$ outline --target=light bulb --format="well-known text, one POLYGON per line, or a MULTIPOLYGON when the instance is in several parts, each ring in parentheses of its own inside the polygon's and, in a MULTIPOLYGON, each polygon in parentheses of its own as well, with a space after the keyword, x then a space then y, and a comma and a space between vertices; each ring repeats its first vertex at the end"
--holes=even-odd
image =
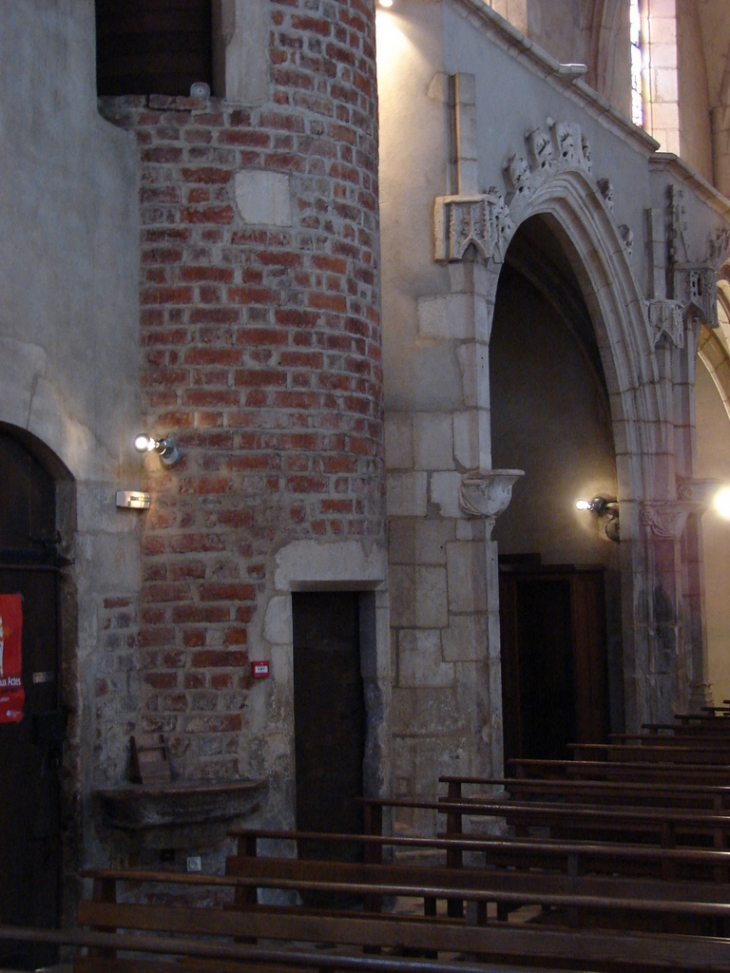
POLYGON ((582 499, 578 499, 575 505, 578 510, 584 511, 592 509, 592 505, 589 501, 582 499))
POLYGON ((156 446, 156 441, 151 437, 146 434, 138 434, 134 440, 134 448, 140 452, 145 452, 154 450, 156 446))

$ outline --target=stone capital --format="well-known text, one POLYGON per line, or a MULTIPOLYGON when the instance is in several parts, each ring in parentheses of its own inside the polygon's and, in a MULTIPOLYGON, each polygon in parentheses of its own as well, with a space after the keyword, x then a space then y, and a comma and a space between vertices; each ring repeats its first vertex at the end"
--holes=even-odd
POLYGON ((684 502, 691 507, 695 507, 697 512, 703 513, 709 506, 714 495, 721 483, 718 478, 694 478, 677 476, 677 492, 679 500, 684 502))
POLYGON ((684 502, 662 501, 654 502, 650 501, 640 504, 640 523, 645 527, 649 528, 652 536, 658 539, 671 540, 678 540, 683 531, 691 509, 691 504, 684 502))
POLYGON ((525 474, 523 470, 489 470, 479 468, 469 471, 462 476, 459 487, 459 508, 466 517, 477 518, 490 521, 492 526, 497 517, 506 509, 511 500, 512 488, 517 479, 525 474))

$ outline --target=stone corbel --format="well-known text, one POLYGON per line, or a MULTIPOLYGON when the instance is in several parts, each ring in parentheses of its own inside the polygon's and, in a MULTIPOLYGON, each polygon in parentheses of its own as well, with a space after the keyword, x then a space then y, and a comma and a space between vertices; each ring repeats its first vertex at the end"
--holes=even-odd
POLYGON ((478 468, 469 471, 462 476, 459 487, 459 508, 465 516, 484 520, 488 522, 490 532, 497 517, 506 510, 510 502, 514 483, 525 473, 521 470, 490 470, 478 468))
POLYGON ((468 248, 473 245, 485 261, 492 259, 502 262, 508 246, 516 227, 511 218, 503 196, 496 190, 491 189, 487 194, 436 197, 434 215, 435 241, 435 260, 462 261, 468 248))
POLYGON ((719 324, 717 312, 717 275, 714 269, 707 267, 690 268, 687 272, 688 310, 699 315, 703 323, 712 328, 717 328, 719 324))
POLYGON ((658 345, 661 338, 665 336, 678 348, 683 348, 685 343, 684 330, 684 317, 682 305, 678 301, 664 300, 652 300, 647 303, 648 318, 652 329, 654 348, 658 345))

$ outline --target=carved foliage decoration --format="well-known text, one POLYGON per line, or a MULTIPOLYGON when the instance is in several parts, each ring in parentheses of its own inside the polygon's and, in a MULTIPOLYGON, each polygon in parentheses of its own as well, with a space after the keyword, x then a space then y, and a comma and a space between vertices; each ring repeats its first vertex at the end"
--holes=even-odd
POLYGON ((666 502, 662 503, 645 503, 640 506, 640 521, 642 525, 648 528, 654 537, 667 540, 675 540, 680 537, 684 529, 689 512, 687 506, 680 503, 666 502))
POLYGON ((590 174, 592 169, 592 161, 590 147, 578 124, 569 122, 554 122, 550 117, 547 121, 547 131, 541 128, 535 128, 526 135, 527 158, 517 153, 510 156, 505 167, 505 179, 508 191, 515 193, 517 197, 529 195, 533 192, 551 175, 557 172, 579 168, 590 174))

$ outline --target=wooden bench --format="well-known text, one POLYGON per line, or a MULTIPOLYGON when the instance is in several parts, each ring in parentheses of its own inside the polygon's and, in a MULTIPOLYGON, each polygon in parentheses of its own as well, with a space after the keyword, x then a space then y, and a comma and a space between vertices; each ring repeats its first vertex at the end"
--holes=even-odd
POLYGON ((603 759, 607 761, 637 761, 670 764, 712 765, 723 767, 730 780, 730 745, 722 741, 709 741, 704 740, 700 743, 688 743, 684 740, 668 740, 659 745, 654 741, 639 744, 617 743, 568 744, 568 749, 572 751, 576 760, 603 759))
POLYGON ((231 943, 228 937, 213 938, 212 934, 199 937, 146 933, 95 932, 76 928, 67 930, 43 929, 28 927, 0 926, 0 939, 17 942, 35 942, 89 950, 89 955, 76 957, 73 970, 89 973, 160 973, 162 961, 172 970, 181 969, 186 973, 241 973, 245 971, 269 970, 273 973, 291 973, 303 969, 346 971, 361 973, 491 973, 492 966, 460 961, 429 962, 403 957, 344 955, 339 951, 328 954, 285 946, 260 946, 231 943), (169 966, 170 960, 184 960, 182 964, 169 966), (114 955, 119 950, 127 954, 122 958, 114 955))
MULTIPOLYGON (((370 888, 386 891, 373 898, 365 895, 361 904, 367 912, 382 911, 382 894, 402 896, 423 900, 422 915, 436 917, 439 898, 451 902, 467 892, 479 905, 485 902, 554 905, 559 902, 572 907, 574 901, 601 903, 594 907, 602 912, 613 907, 606 904, 640 899, 648 904, 634 911, 639 915, 655 917, 670 914, 674 916, 694 914, 695 904, 718 904, 730 908, 730 886, 707 882, 632 878, 591 874, 543 872, 513 866, 509 869, 489 867, 450 868, 441 865, 385 864, 316 860, 245 854, 228 857, 226 874, 257 880, 256 890, 278 883, 280 888, 310 888, 317 883, 351 891, 370 888)), ((244 908, 272 908, 259 904, 254 894, 239 903, 244 908)))
POLYGON ((615 780, 677 784, 730 785, 730 766, 709 764, 667 763, 632 761, 573 760, 520 758, 511 758, 508 762, 517 777, 539 776, 545 778, 565 778, 587 780, 615 780))
POLYGON ((454 802, 441 798, 433 801, 363 798, 366 832, 382 835, 382 811, 385 807, 407 809, 432 810, 447 817, 447 834, 463 834, 463 816, 500 819, 516 829, 517 835, 525 835, 530 828, 547 829, 550 836, 565 838, 585 837, 594 840, 639 840, 660 843, 662 847, 672 848, 680 844, 694 844, 701 842, 719 849, 727 847, 730 833, 730 816, 697 809, 623 807, 619 808, 571 803, 494 800, 482 802, 467 800, 454 802))
MULTIPOLYGON (((730 735, 730 719, 711 718, 695 722, 653 723, 642 724, 642 731, 652 736, 658 736, 662 739, 666 736, 685 737, 706 736, 711 739, 721 738, 730 735)), ((613 735, 609 735, 610 740, 613 735)))
POLYGON ((669 880, 680 878, 720 882, 730 882, 730 851, 696 848, 665 849, 654 845, 560 841, 553 839, 520 838, 471 834, 426 836, 326 834, 268 829, 239 828, 231 830, 231 835, 238 838, 239 855, 258 856, 261 842, 288 842, 297 858, 300 845, 315 840, 321 845, 349 845, 361 849, 364 862, 379 863, 389 851, 404 854, 407 859, 432 862, 435 858, 448 867, 462 867, 465 854, 471 859, 479 858, 481 864, 491 867, 533 867, 573 874, 602 873, 659 877, 669 880))
POLYGON ((439 973, 486 971, 493 962, 602 970, 724 970, 730 969, 730 940, 721 937, 581 928, 574 924, 561 927, 489 921, 486 906, 488 902, 526 901, 540 907, 564 910, 569 924, 592 912, 635 914, 723 921, 730 916, 730 904, 637 896, 564 894, 551 891, 484 887, 484 869, 467 882, 467 874, 444 870, 445 884, 423 884, 424 872, 418 867, 399 871, 392 881, 385 881, 389 866, 338 864, 339 877, 312 877, 322 862, 279 860, 279 874, 263 875, 266 859, 244 858, 247 875, 211 876, 102 870, 86 874, 94 879, 94 898, 79 905, 79 924, 98 937, 95 954, 75 959, 76 973, 159 973, 159 962, 143 954, 160 954, 185 957, 185 973, 227 973, 273 963, 281 971, 308 966, 321 969, 404 971, 414 969, 439 973), (219 887, 349 892, 368 897, 403 895, 427 900, 457 896, 475 905, 469 921, 432 916, 422 919, 363 913, 256 905, 240 908, 120 902, 117 889, 122 882, 125 888, 151 882, 159 895, 161 886, 219 887), (290 954, 277 945, 262 947, 241 939, 297 944, 290 954), (372 881, 350 881, 343 872, 352 871, 355 878, 372 877, 372 881), (137 958, 116 955, 118 950, 137 952, 137 958), (324 943, 333 945, 331 950, 305 948, 324 943), (421 953, 419 958, 398 956, 397 952, 421 953), (438 961, 423 958, 423 953, 439 955, 438 961), (453 955, 466 955, 467 960, 454 962, 453 955))
POLYGON ((717 748, 726 750, 730 748, 730 732, 726 730, 706 730, 702 727, 684 726, 660 729, 658 724, 656 730, 650 730, 640 733, 617 733, 608 735, 607 742, 611 745, 633 744, 638 745, 685 746, 697 746, 705 748, 717 748))
MULTIPOLYGON (((463 786, 488 788, 508 794, 511 798, 524 799, 538 797, 557 799, 567 802, 583 802, 613 804, 629 804, 645 806, 662 806, 680 808, 703 808, 721 811, 730 807, 730 785, 722 786, 621 781, 527 778, 488 778, 448 775, 439 777, 439 782, 448 784, 447 800, 458 801, 468 796, 463 793, 463 786)), ((497 796, 491 793, 490 798, 497 796)))

